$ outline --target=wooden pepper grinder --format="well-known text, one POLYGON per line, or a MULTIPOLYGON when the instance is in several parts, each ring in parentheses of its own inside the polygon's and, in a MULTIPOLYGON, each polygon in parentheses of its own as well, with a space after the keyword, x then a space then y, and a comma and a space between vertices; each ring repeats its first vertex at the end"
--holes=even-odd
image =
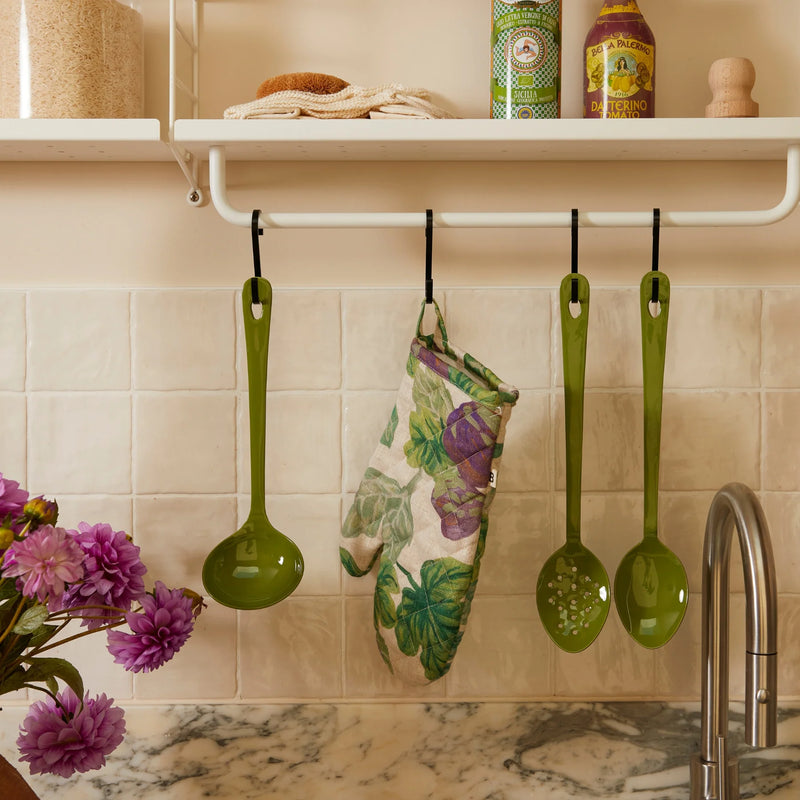
POLYGON ((708 79, 712 94, 712 102, 705 108, 705 116, 711 118, 736 117, 759 117, 759 104, 753 101, 750 94, 755 82, 755 68, 749 59, 740 57, 717 59, 710 67, 708 79))

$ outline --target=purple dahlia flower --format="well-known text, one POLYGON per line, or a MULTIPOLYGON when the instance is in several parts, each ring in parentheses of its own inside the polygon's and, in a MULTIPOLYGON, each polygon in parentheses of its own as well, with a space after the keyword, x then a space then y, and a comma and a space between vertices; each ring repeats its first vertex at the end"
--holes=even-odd
POLYGON ((474 489, 487 487, 489 481, 493 451, 499 425, 499 418, 494 412, 477 402, 471 401, 461 405, 449 414, 446 427, 442 435, 442 443, 449 456, 458 467, 459 472, 466 485, 474 489))
POLYGON ((126 620, 133 633, 109 630, 108 637, 108 650, 114 657, 115 662, 123 665, 126 670, 137 672, 148 672, 157 669, 172 658, 188 639, 193 629, 195 616, 191 598, 184 595, 182 588, 171 590, 158 580, 153 591, 141 598, 142 611, 126 614, 126 620))
POLYGON ((124 710, 113 706, 113 699, 102 694, 92 699, 87 694, 82 705, 72 689, 66 689, 57 695, 58 704, 51 698, 33 703, 21 726, 17 744, 21 755, 20 760, 29 762, 31 774, 49 773, 68 778, 76 772, 84 772, 102 767, 105 763, 105 756, 109 754, 122 742, 125 730, 124 710))
MULTIPOLYGON (((132 602, 141 598, 145 591, 143 577, 147 569, 139 558, 140 548, 132 543, 124 532, 114 532, 109 524, 89 525, 83 521, 75 538, 85 554, 85 579, 81 584, 70 587, 64 597, 64 608, 78 608, 82 606, 108 606, 127 611, 131 608, 132 602)), ((74 615, 84 617, 82 624, 92 630, 119 617, 119 613, 109 609, 88 609, 83 611, 76 611, 74 615)))
POLYGON ((66 585, 80 580, 84 573, 84 552, 74 539, 72 533, 62 528, 46 525, 26 535, 23 540, 13 542, 4 555, 2 573, 3 578, 18 578, 17 587, 26 597, 36 597, 40 603, 48 603, 51 610, 60 608, 66 585))
POLYGON ((19 488, 19 483, 10 479, 4 478, 2 473, 0 473, 0 522, 10 515, 14 519, 20 516, 29 496, 26 491, 19 488))

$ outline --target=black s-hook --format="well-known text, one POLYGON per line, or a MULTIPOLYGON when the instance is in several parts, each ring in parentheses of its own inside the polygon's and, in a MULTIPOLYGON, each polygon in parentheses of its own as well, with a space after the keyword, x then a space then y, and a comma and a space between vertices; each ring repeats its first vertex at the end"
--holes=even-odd
POLYGON ((260 209, 254 209, 251 218, 251 231, 254 267, 254 276, 251 280, 251 286, 252 302, 256 304, 260 303, 258 292, 258 283, 257 278, 261 277, 261 266, 259 236, 263 234, 263 229, 259 228, 260 209))
POLYGON ((425 303, 429 304, 433 303, 432 255, 433 233, 433 213, 431 209, 426 209, 426 226, 425 230, 426 242, 425 288, 425 303))
MULTIPOLYGON (((660 208, 653 208, 653 236, 652 259, 652 271, 657 273, 659 266, 660 225, 660 208)), ((653 304, 659 303, 659 280, 657 276, 652 280, 652 295, 651 300, 653 304)))
MULTIPOLYGON (((571 274, 578 274, 578 239, 579 217, 578 209, 572 209, 571 216, 571 274)), ((577 279, 573 277, 571 288, 571 303, 579 303, 578 295, 579 284, 577 279)))

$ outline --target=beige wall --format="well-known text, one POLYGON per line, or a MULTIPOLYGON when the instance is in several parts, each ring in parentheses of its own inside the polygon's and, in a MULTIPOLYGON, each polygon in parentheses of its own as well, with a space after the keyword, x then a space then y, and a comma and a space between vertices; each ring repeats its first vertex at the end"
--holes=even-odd
MULTIPOLYGON (((696 697, 699 656, 698 575, 704 514, 714 490, 730 479, 745 480, 760 492, 774 530, 782 605, 783 695, 800 696, 794 621, 800 612, 794 539, 800 492, 794 420, 800 400, 796 327, 798 228, 795 215, 775 227, 743 230, 664 230, 661 263, 674 284, 665 412, 661 529, 687 564, 693 594, 686 623, 672 643, 658 652, 643 651, 625 637, 613 613, 598 642, 582 656, 564 656, 550 645, 537 619, 533 594, 537 571, 562 534, 561 409, 554 288, 569 265, 568 231, 436 231, 434 276, 455 339, 524 391, 510 423, 507 450, 474 613, 453 672, 420 695, 393 684, 378 656, 370 630, 370 581, 342 577, 336 554, 339 523, 392 404, 419 304, 424 253, 422 231, 267 231, 262 242, 265 272, 277 287, 270 382, 269 507, 275 523, 299 540, 309 567, 298 594, 272 610, 237 614, 212 604, 185 656, 155 675, 131 679, 105 659, 98 636, 78 654, 90 686, 124 699, 161 700, 394 698, 696 697)), ((249 232, 226 225, 211 208, 190 209, 182 176, 173 164, 1 164, 0 172, 3 257, 0 263, 0 469, 35 491, 59 496, 65 525, 90 517, 134 532, 155 577, 198 585, 201 560, 214 542, 235 529, 247 500, 246 387, 235 290, 251 271, 249 232)), ((482 164, 236 164, 229 167, 232 200, 238 207, 277 210, 502 210, 758 208, 774 205, 784 193, 782 163, 482 164)), ((442 103, 464 116, 483 116, 488 78, 488 3, 297 3, 218 0, 206 3, 203 116, 219 116, 226 105, 247 100, 263 77, 285 71, 319 69, 368 85, 390 80, 430 87, 442 103)), ((620 557, 639 538, 641 513, 640 378, 635 288, 650 262, 649 231, 590 230, 581 232, 581 264, 593 287, 584 517, 587 539, 612 574, 620 557)), ((719 55, 750 55, 759 73, 755 94, 764 115, 800 115, 795 47, 800 11, 795 1, 642 0, 659 42, 659 109, 666 116, 702 115, 708 64, 719 55)), ((148 114, 164 118, 166 21, 162 0, 148 0, 148 114)), ((599 0, 566 0, 566 44, 572 60, 599 0)), ((565 60, 565 114, 578 116, 577 69, 565 60)), ((741 693, 740 659, 732 684, 741 693)))

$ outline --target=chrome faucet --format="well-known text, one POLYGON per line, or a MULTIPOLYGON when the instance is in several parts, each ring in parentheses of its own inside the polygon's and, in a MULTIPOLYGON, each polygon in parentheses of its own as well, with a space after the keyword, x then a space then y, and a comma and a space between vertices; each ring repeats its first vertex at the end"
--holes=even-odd
POLYGON ((728 757, 727 737, 728 731, 729 672, 728 646, 729 626, 729 563, 733 525, 737 529, 743 564, 746 594, 746 735, 749 744, 755 747, 775 746, 777 737, 777 599, 775 570, 770 537, 763 510, 754 493, 744 484, 729 483, 714 496, 707 518, 703 558, 702 709, 701 753, 691 761, 691 800, 739 800, 739 778, 738 759, 728 757))

